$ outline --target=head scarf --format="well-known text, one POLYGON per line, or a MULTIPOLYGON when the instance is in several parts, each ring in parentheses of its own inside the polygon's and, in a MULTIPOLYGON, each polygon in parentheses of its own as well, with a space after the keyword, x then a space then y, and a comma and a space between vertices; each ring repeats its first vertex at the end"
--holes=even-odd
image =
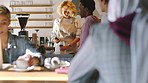
POLYGON ((108 19, 110 23, 111 28, 116 35, 124 42, 129 45, 130 35, 131 30, 131 26, 133 18, 135 15, 134 11, 135 11, 138 5, 139 1, 140 0, 112 0, 109 2, 108 11, 108 19))
POLYGON ((108 20, 111 22, 115 22, 118 18, 123 17, 134 12, 136 9, 138 5, 139 1, 140 0, 110 0, 108 6, 108 20))
POLYGON ((136 11, 137 13, 133 21, 131 36, 131 43, 130 47, 131 45, 132 62, 132 83, 148 83, 148 36, 147 38, 148 34, 148 0, 140 0, 139 5, 140 9, 139 7, 137 11, 136 11))

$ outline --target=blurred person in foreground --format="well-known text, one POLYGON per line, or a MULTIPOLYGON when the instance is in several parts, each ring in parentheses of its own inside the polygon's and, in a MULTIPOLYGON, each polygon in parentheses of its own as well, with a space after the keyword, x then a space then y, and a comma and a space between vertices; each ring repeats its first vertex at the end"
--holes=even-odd
POLYGON ((76 12, 76 8, 73 2, 69 1, 63 1, 63 3, 62 1, 58 7, 57 11, 60 16, 60 17, 55 19, 52 32, 52 41, 55 43, 61 43, 59 44, 63 46, 60 47, 61 51, 65 51, 69 53, 75 53, 77 50, 77 41, 78 43, 80 39, 79 35, 80 37, 80 28, 77 26, 79 25, 78 22, 75 17, 77 15, 76 12))
POLYGON ((37 50, 32 42, 26 37, 21 37, 11 34, 9 31, 10 18, 11 18, 10 12, 7 7, 3 6, 5 5, 0 5, 0 38, 2 43, 3 59, 4 63, 13 63, 13 61, 16 61, 18 59, 27 60, 29 63, 29 65, 39 65, 40 63, 40 59, 41 55, 37 50))
POLYGON ((139 7, 136 12, 136 15, 133 21, 132 29, 131 42, 131 52, 132 58, 131 56, 132 62, 132 82, 130 83, 148 83, 148 36, 147 38, 148 34, 148 0, 140 0, 139 3, 139 7))
POLYGON ((135 15, 135 11, 137 7, 138 3, 138 0, 111 0, 109 1, 108 10, 108 18, 109 22, 107 23, 102 23, 94 26, 91 30, 90 34, 87 39, 83 46, 73 59, 70 66, 68 76, 68 82, 71 83, 94 83, 94 80, 96 80, 96 82, 95 83, 131 83, 131 64, 130 43, 129 44, 130 38, 130 33, 132 21, 135 15), (99 74, 97 78, 95 79, 90 79, 94 74, 92 73, 97 70, 99 74))

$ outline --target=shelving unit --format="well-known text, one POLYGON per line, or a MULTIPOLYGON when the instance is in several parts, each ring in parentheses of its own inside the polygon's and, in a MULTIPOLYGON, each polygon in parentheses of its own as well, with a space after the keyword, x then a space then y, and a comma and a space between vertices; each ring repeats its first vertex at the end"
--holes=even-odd
MULTIPOLYGON (((44 18, 46 19, 42 18, 43 19, 37 18, 30 18, 32 19, 28 19, 28 21, 52 21, 54 19, 48 19, 44 18)), ((11 19, 11 21, 19 21, 16 19, 11 19)))
POLYGON ((11 14, 52 14, 52 12, 11 12, 11 14))
MULTIPOLYGON (((33 14, 38 15, 42 15, 40 14, 45 15, 52 15, 53 11, 51 10, 46 11, 40 10, 42 11, 39 10, 35 11, 37 10, 33 11, 28 11, 29 9, 30 7, 30 9, 35 8, 51 8, 52 10, 52 4, 33 4, 31 5, 11 5, 9 6, 13 9, 11 10, 15 9, 15 8, 17 9, 21 9, 21 11, 15 10, 17 11, 12 11, 11 14, 11 15, 22 14, 26 14, 35 15, 33 14), (27 11, 23 11, 23 8, 28 8, 28 10, 27 11)), ((39 17, 33 18, 29 17, 28 22, 45 22, 46 23, 47 22, 52 23, 49 25, 52 25, 53 21, 53 18, 44 18, 46 17, 42 18, 37 18, 39 17)), ((31 25, 26 26, 26 28, 51 28, 53 27, 48 25, 46 27, 45 24, 43 25, 37 25, 33 26, 35 25, 29 26, 31 25)), ((12 23, 13 22, 17 22, 18 20, 15 18, 11 18, 12 23)), ((16 25, 11 27, 15 28, 20 28, 20 26, 18 25, 16 25)), ((14 25, 13 23, 12 25, 14 25)))
MULTIPOLYGON (((25 28, 51 28, 53 27, 47 26, 28 26, 25 28)), ((21 28, 19 27, 14 27, 17 28, 21 28)))
POLYGON ((51 4, 34 4, 30 5, 10 5, 10 7, 51 7, 53 5, 51 4))

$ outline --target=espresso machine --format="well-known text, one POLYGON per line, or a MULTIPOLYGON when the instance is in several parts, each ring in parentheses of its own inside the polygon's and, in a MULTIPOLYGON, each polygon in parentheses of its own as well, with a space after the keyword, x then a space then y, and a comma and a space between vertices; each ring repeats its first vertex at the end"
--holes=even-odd
POLYGON ((30 15, 28 14, 16 14, 21 28, 21 31, 18 32, 18 35, 22 37, 28 37, 28 31, 25 30, 28 19, 30 15))

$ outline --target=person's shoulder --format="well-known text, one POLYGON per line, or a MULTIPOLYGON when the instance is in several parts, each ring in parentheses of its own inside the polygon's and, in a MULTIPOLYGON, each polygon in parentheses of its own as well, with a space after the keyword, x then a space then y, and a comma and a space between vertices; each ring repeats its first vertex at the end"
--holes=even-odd
POLYGON ((9 36, 12 38, 18 38, 20 37, 15 34, 13 34, 9 32, 9 36))
POLYGON ((13 34, 11 34, 11 37, 16 40, 20 40, 18 41, 22 40, 23 41, 27 39, 27 37, 23 37, 13 34))
POLYGON ((99 24, 94 24, 90 30, 90 34, 89 32, 90 36, 104 36, 110 33, 111 29, 110 31, 110 27, 108 23, 97 23, 99 24))
POLYGON ((62 19, 62 17, 58 17, 57 19, 56 17, 54 21, 56 22, 60 22, 62 19))
POLYGON ((91 16, 88 16, 84 19, 87 20, 92 20, 92 14, 91 16))
POLYGON ((85 20, 87 22, 92 23, 90 22, 96 23, 100 23, 101 21, 101 19, 96 16, 92 15, 91 16, 87 16, 85 20))
POLYGON ((98 24, 94 24, 92 27, 92 30, 95 32, 101 32, 101 31, 110 29, 109 26, 110 28, 109 23, 96 23, 98 24))
POLYGON ((55 18, 54 21, 58 20, 60 18, 55 18))

